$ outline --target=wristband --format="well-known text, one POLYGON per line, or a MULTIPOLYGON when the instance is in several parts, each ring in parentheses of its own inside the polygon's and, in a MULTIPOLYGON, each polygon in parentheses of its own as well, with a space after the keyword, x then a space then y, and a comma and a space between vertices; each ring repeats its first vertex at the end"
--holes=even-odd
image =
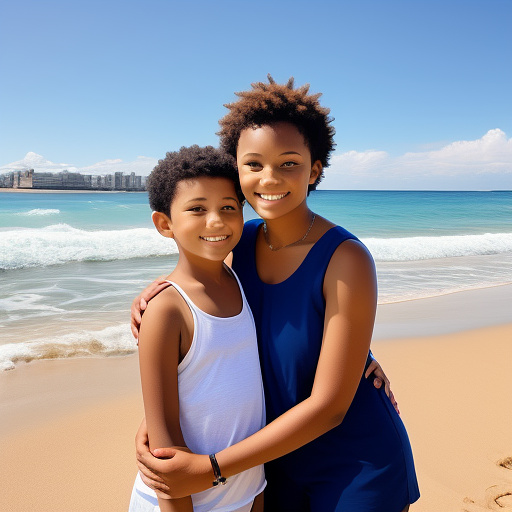
POLYGON ((215 454, 210 454, 209 457, 212 467, 215 478, 212 485, 216 486, 220 484, 225 485, 227 481, 225 477, 222 476, 218 462, 217 462, 215 454))

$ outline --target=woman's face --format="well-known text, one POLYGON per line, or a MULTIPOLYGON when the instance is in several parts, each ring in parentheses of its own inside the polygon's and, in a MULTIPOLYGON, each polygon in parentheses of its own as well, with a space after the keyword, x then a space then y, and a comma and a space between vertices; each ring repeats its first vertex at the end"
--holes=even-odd
POLYGON ((320 161, 312 163, 310 151, 303 136, 293 124, 282 122, 254 128, 247 128, 241 132, 237 149, 237 163, 242 190, 247 200, 258 214, 263 218, 267 220, 278 218, 289 213, 305 204, 309 185, 314 183, 322 169, 320 161))

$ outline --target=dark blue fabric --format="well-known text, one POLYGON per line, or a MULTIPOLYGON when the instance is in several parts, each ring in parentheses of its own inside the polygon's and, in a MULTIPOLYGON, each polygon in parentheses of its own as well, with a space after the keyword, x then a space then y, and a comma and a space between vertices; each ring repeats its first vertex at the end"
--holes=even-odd
MULTIPOLYGON (((265 511, 290 510, 290 501, 300 503, 313 512, 347 511, 354 512, 400 512, 409 503, 416 501, 419 495, 411 448, 404 425, 383 390, 376 389, 373 384, 362 376, 356 395, 343 421, 340 425, 303 447, 265 466, 268 484, 265 501, 265 511)), ((241 282, 255 319, 266 400, 267 422, 271 421, 298 403, 310 396, 322 341, 325 307, 323 292, 323 280, 332 255, 338 246, 347 239, 356 239, 352 234, 340 227, 334 227, 325 233, 312 248, 298 269, 287 280, 277 284, 265 284, 258 277, 255 260, 255 243, 261 219, 246 222, 241 240, 234 251, 233 267, 241 282)))

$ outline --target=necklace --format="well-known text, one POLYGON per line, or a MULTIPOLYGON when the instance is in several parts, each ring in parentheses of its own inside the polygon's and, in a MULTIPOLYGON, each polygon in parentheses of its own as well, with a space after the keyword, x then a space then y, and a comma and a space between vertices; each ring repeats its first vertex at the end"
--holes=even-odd
POLYGON ((312 219, 310 224, 305 234, 299 239, 293 242, 283 246, 279 247, 275 247, 269 242, 266 222, 264 222, 263 228, 264 234, 264 238, 267 245, 271 251, 277 251, 286 248, 303 241, 306 239, 313 226, 317 214, 313 213, 312 219))

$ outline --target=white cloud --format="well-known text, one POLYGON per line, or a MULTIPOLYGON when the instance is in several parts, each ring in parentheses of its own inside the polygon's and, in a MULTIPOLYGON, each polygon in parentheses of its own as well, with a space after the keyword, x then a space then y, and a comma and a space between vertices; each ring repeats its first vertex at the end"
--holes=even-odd
POLYGON ((0 174, 14 170, 24 170, 32 168, 40 172, 57 172, 65 170, 69 170, 71 172, 77 172, 77 168, 71 165, 63 163, 54 163, 44 158, 44 157, 33 152, 28 152, 23 159, 1 166, 0 167, 0 174))
POLYGON ((108 174, 119 172, 129 173, 134 172, 138 175, 148 175, 159 160, 151 157, 140 156, 134 161, 125 162, 121 159, 111 159, 102 161, 86 167, 78 167, 64 163, 54 163, 35 153, 29 152, 20 160, 6 165, 0 166, 0 173, 4 173, 15 170, 33 169, 37 172, 57 172, 67 170, 70 172, 79 172, 85 174, 91 174, 95 175, 108 174))
POLYGON ((358 152, 353 150, 342 154, 333 156, 331 165, 333 168, 348 169, 352 172, 363 175, 370 173, 379 166, 384 165, 389 159, 389 155, 384 151, 367 150, 363 152, 358 152))
POLYGON ((394 158, 384 151, 369 150, 364 152, 353 151, 333 156, 330 168, 326 169, 326 177, 320 188, 371 189, 377 188, 398 189, 430 188, 435 189, 512 189, 512 141, 501 129, 492 129, 478 140, 453 142, 437 150, 421 152, 410 152, 394 158))
POLYGON ((120 159, 111 159, 102 161, 89 166, 80 168, 79 171, 85 174, 108 174, 116 172, 120 172, 129 173, 134 172, 138 175, 148 175, 158 162, 158 159, 150 157, 138 156, 136 160, 128 162, 125 162, 120 159))
POLYGON ((458 175, 473 171, 477 173, 512 172, 512 139, 508 139, 505 133, 499 129, 494 129, 488 131, 482 138, 471 141, 459 141, 451 143, 439 150, 420 153, 407 153, 398 160, 405 166, 411 166, 424 172, 434 172, 438 174, 452 175, 458 175))

